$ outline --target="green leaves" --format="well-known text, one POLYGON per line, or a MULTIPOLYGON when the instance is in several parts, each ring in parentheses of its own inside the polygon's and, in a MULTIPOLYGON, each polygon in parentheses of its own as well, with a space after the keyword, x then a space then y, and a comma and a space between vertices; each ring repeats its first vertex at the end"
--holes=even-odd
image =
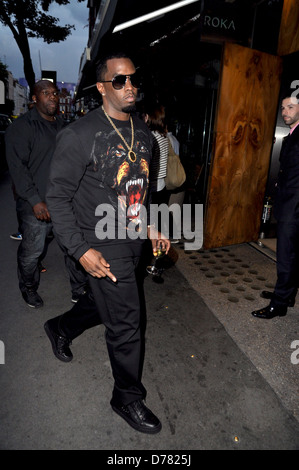
MULTIPOLYGON (((75 26, 68 24, 61 26, 58 25, 59 19, 47 13, 51 4, 56 3, 59 5, 66 5, 70 3, 70 0, 17 0, 1 0, 0 5, 0 22, 9 27, 18 46, 23 57, 24 63, 24 69, 25 77, 32 91, 35 80, 35 76, 32 65, 30 52, 28 38, 41 38, 48 44, 64 41, 71 33, 75 26)), ((76 0, 81 3, 84 0, 76 0)))

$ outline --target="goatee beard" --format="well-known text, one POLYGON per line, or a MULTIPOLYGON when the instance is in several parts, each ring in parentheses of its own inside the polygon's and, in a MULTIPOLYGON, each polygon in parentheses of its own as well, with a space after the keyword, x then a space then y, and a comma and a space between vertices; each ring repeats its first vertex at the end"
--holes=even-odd
POLYGON ((122 108, 122 112, 128 113, 132 113, 132 112, 136 111, 136 105, 134 104, 130 105, 129 105, 122 108))

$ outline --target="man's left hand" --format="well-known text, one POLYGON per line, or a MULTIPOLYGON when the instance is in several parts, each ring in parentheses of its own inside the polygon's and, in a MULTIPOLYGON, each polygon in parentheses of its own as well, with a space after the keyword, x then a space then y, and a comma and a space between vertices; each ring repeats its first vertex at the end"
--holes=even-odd
POLYGON ((156 230, 154 226, 149 226, 148 229, 148 238, 151 240, 152 244, 153 252, 155 253, 158 249, 159 248, 166 249, 165 254, 167 254, 168 253, 171 246, 170 242, 162 233, 157 230, 156 230))

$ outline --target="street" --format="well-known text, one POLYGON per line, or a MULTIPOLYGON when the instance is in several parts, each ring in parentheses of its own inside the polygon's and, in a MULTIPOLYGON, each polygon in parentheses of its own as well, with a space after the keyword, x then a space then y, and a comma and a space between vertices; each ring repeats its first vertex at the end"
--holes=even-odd
POLYGON ((0 183, 1 209, 1 314, 0 338, 4 359, 0 364, 0 450, 84 450, 131 451, 130 455, 142 450, 160 452, 215 450, 299 450, 298 376, 299 364, 291 363, 291 342, 299 340, 298 319, 299 307, 291 308, 286 318, 277 318, 271 321, 254 319, 249 312, 267 303, 259 297, 260 290, 275 281, 275 263, 248 245, 212 250, 208 253, 185 253, 182 245, 175 245, 163 275, 164 283, 154 283, 150 275, 145 278, 146 317, 147 321, 143 381, 148 393, 146 403, 162 422, 162 432, 153 436, 138 433, 112 411, 110 401, 113 383, 102 325, 95 327, 73 341, 71 348, 75 359, 69 363, 62 363, 53 355, 50 343, 43 329, 45 321, 71 308, 71 291, 61 251, 53 239, 44 262, 47 271, 41 274, 40 294, 44 301, 44 307, 40 309, 29 308, 22 299, 18 286, 16 264, 17 241, 10 239, 9 235, 17 230, 15 207, 9 176, 6 172, 0 183), (222 270, 223 260, 230 260, 222 270), (222 274, 217 275, 217 265, 222 274))

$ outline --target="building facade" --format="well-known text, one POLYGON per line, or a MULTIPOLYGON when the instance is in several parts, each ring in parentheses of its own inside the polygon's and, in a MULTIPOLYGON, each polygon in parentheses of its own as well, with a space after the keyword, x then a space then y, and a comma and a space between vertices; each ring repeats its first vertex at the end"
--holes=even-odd
POLYGON ((23 114, 28 110, 29 96, 29 92, 28 87, 21 85, 18 80, 13 77, 12 73, 8 71, 8 94, 7 98, 14 101, 13 117, 18 117, 23 114))

